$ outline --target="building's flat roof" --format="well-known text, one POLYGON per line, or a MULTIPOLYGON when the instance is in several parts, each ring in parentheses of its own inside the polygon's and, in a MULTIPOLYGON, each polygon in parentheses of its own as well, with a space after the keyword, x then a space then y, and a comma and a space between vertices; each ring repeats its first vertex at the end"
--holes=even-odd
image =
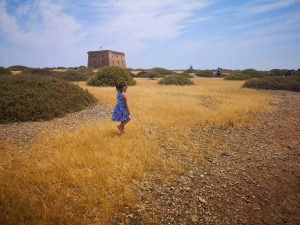
POLYGON ((100 53, 101 51, 101 53, 106 52, 112 52, 113 53, 125 55, 123 52, 121 52, 110 50, 99 50, 97 51, 89 51, 86 53, 96 53, 96 52, 100 53))

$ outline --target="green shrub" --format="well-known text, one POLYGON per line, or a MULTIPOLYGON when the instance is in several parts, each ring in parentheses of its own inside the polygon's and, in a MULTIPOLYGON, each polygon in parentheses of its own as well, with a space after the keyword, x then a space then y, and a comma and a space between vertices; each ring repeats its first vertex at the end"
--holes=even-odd
POLYGON ((164 78, 159 81, 159 84, 168 85, 192 85, 193 83, 194 82, 186 77, 178 75, 171 75, 173 76, 168 76, 164 78))
POLYGON ((8 75, 12 74, 10 70, 3 67, 0 67, 0 76, 3 75, 8 75))
POLYGON ((67 71, 55 73, 53 75, 54 77, 70 81, 87 81, 90 77, 91 76, 86 73, 74 70, 67 70, 67 71))
POLYGON ((43 68, 28 68, 24 70, 19 74, 21 75, 25 75, 42 76, 55 76, 56 73, 60 73, 59 72, 50 70, 51 69, 43 68))
POLYGON ((25 76, 2 76, 0 79, 0 122, 4 123, 20 121, 26 121, 49 120, 55 117, 59 117, 71 112, 79 111, 96 102, 95 97, 75 84, 70 83, 63 80, 49 77, 25 76))
POLYGON ((127 70, 119 67, 105 67, 101 69, 100 69, 96 75, 89 79, 88 84, 94 86, 114 86, 118 83, 124 81, 125 81, 127 85, 135 85, 136 81, 132 78, 127 70))
POLYGON ((266 72, 262 71, 258 71, 254 69, 245 69, 247 70, 238 71, 234 71, 230 73, 225 75, 224 79, 227 80, 247 80, 253 78, 262 78, 270 75, 266 72))
POLYGON ((28 69, 30 68, 25 66, 19 65, 14 65, 7 68, 10 70, 21 71, 28 69))
POLYGON ((166 69, 158 67, 156 67, 151 69, 147 72, 149 72, 155 74, 160 74, 160 77, 173 74, 173 71, 171 70, 166 69))
POLYGON ((270 75, 275 76, 286 76, 287 75, 289 71, 286 69, 273 69, 270 71, 270 75))
POLYGON ((138 73, 137 73, 136 77, 143 78, 149 78, 150 77, 147 71, 142 71, 138 73))
POLYGON ((36 68, 31 68, 23 71, 22 71, 20 75, 31 76, 43 77, 45 76, 49 77, 53 77, 70 81, 87 81, 90 77, 89 72, 90 74, 90 71, 84 70, 83 72, 80 70, 67 70, 63 72, 55 71, 54 71, 50 69, 42 68, 44 69, 36 68))
POLYGON ((250 76, 252 78, 261 78, 269 75, 267 73, 262 71, 258 71, 254 69, 245 69, 247 70, 243 70, 242 73, 243 73, 250 76))
POLYGON ((167 75, 164 75, 154 70, 149 70, 147 71, 142 71, 138 73, 136 77, 145 78, 152 78, 150 79, 157 78, 162 78, 166 76, 167 75))
POLYGON ((192 78, 194 77, 190 74, 186 72, 181 72, 183 73, 178 74, 178 76, 182 76, 188 78, 192 78))
POLYGON ((196 76, 203 77, 212 77, 212 70, 197 70, 195 73, 196 76))
POLYGON ((281 90, 300 91, 300 76, 298 76, 294 75, 294 76, 287 77, 277 76, 273 76, 261 78, 253 78, 250 80, 246 81, 243 87, 259 89, 268 89, 277 90, 277 89, 281 90))
POLYGON ((88 75, 90 77, 95 75, 96 74, 92 69, 84 67, 79 67, 81 68, 77 69, 78 72, 88 75))
POLYGON ((251 76, 247 74, 245 74, 241 72, 236 72, 234 73, 226 74, 224 77, 225 80, 244 80, 251 79, 251 76))
POLYGON ((155 70, 152 70, 148 71, 148 74, 149 78, 153 78, 151 79, 156 78, 161 78, 167 76, 164 74, 162 74, 155 70))

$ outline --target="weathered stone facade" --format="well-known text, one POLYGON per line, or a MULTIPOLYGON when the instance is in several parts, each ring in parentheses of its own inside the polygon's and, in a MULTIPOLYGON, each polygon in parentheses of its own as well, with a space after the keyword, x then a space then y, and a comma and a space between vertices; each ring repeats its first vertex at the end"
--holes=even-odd
POLYGON ((89 51, 88 54, 88 67, 94 68, 98 68, 108 66, 117 66, 122 68, 126 68, 125 58, 125 54, 121 52, 114 51, 108 50, 100 50, 98 51, 89 51))

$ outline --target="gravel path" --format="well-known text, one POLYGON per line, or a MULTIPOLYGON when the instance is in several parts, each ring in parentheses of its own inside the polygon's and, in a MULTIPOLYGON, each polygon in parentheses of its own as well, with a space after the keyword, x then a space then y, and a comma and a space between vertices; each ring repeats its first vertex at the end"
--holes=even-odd
POLYGON ((110 116, 113 109, 113 106, 97 104, 97 105, 89 107, 84 110, 78 112, 70 113, 63 117, 54 119, 49 121, 33 122, 26 122, 7 124, 0 124, 0 150, 1 148, 1 143, 8 142, 6 141, 13 143, 22 148, 26 148, 30 146, 37 138, 44 134, 58 132, 64 130, 68 130, 73 131, 79 127, 83 125, 87 125, 93 123, 110 116))
POLYGON ((264 224, 276 225, 285 224, 300 224, 300 148, 300 93, 296 93, 284 91, 269 91, 267 92, 278 97, 272 104, 273 111, 260 114, 258 124, 228 127, 217 126, 209 128, 200 127, 192 128, 193 136, 191 140, 200 151, 207 151, 207 157, 200 161, 184 155, 181 149, 173 149, 172 143, 162 143, 162 150, 171 157, 176 156, 178 161, 183 162, 187 168, 186 172, 179 174, 174 172, 172 181, 168 182, 160 181, 158 173, 154 173, 147 182, 135 184, 139 201, 137 208, 133 209, 126 206, 123 215, 114 220, 130 224, 237 224, 241 225, 264 224), (218 143, 213 144, 213 140, 222 140, 218 143), (207 150, 214 146, 214 151, 207 150))

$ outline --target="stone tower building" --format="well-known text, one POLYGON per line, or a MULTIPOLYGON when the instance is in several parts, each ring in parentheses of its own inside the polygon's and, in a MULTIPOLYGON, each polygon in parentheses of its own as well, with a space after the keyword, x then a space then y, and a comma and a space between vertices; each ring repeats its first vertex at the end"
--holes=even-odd
POLYGON ((108 50, 100 50, 98 51, 89 51, 88 54, 88 67, 94 68, 98 68, 108 66, 117 66, 122 68, 126 68, 125 58, 125 54, 121 52, 114 51, 108 50))

